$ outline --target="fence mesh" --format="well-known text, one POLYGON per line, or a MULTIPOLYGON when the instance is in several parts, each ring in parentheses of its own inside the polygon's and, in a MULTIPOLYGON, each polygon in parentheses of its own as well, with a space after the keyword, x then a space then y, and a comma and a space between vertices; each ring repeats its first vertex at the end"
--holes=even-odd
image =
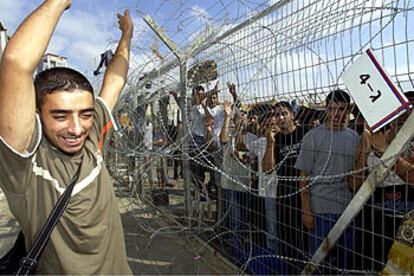
MULTIPOLYGON (((405 240, 412 248, 412 224, 402 223, 414 206, 412 171, 413 150, 409 142, 401 151, 391 154, 396 160, 385 179, 375 184, 366 201, 361 199, 360 207, 346 212, 351 221, 322 262, 315 262, 312 257, 371 171, 382 164, 381 157, 407 118, 409 111, 375 134, 370 131, 353 99, 347 99, 347 89, 341 78, 344 72, 366 49, 370 49, 401 91, 412 101, 414 54, 414 2, 406 0, 359 0, 337 1, 326 0, 232 1, 209 1, 203 8, 186 1, 164 1, 151 11, 136 10, 139 16, 161 14, 166 16, 154 19, 183 55, 180 61, 144 23, 138 29, 134 60, 128 84, 116 109, 116 118, 120 127, 107 147, 108 165, 114 178, 129 188, 132 197, 143 197, 162 207, 183 224, 189 234, 201 237, 206 245, 213 246, 244 272, 252 274, 300 274, 307 264, 312 264, 320 274, 369 274, 381 272, 389 260, 400 259, 399 267, 410 267, 413 274, 412 261, 400 251, 394 252, 395 243, 403 239, 398 232, 400 225, 408 236, 405 240), (187 67, 185 80, 180 79, 180 63, 187 67)), ((201 257, 205 246, 198 249, 201 257)))

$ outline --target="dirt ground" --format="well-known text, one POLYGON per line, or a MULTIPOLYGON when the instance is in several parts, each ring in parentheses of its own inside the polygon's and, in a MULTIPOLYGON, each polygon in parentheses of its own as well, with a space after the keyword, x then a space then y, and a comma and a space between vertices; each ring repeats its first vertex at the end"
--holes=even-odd
MULTIPOLYGON (((209 250, 194 235, 190 235, 186 228, 177 224, 166 217, 150 204, 146 204, 139 200, 131 200, 128 193, 121 187, 115 185, 116 191, 119 201, 119 205, 124 226, 124 231, 127 249, 128 260, 132 270, 135 275, 212 275, 237 274, 237 271, 219 255, 209 250)), ((18 224, 9 211, 6 199, 2 193, 0 193, 0 255, 5 254, 12 245, 19 230, 18 224)))

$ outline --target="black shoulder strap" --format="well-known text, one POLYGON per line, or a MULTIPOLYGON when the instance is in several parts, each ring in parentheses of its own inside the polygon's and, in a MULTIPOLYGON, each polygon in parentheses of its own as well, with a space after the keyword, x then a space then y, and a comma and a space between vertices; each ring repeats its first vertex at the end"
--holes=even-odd
POLYGON ((54 228, 58 222, 60 218, 64 212, 66 207, 70 200, 73 189, 78 179, 80 173, 80 169, 82 164, 82 160, 74 176, 71 180, 69 185, 61 197, 58 200, 48 218, 45 224, 36 239, 28 253, 20 262, 19 265, 20 267, 16 275, 29 275, 33 270, 36 266, 39 259, 47 243, 54 228))

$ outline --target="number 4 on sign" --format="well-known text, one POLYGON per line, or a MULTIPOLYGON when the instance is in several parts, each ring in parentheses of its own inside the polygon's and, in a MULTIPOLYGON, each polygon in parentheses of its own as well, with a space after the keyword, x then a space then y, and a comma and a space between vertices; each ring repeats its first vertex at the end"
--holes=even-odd
POLYGON ((361 80, 360 84, 361 82, 361 84, 365 84, 367 80, 371 77, 369 74, 363 74, 359 76, 361 80))

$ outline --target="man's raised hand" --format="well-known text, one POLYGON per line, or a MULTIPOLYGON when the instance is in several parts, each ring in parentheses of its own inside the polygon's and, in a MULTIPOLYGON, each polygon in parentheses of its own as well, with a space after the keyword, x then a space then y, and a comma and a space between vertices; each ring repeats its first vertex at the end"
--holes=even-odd
POLYGON ((118 21, 119 27, 122 32, 122 33, 132 35, 133 31, 133 23, 129 13, 129 9, 125 10, 123 15, 119 14, 117 14, 118 21))
POLYGON ((64 0, 66 3, 66 10, 70 8, 72 4, 72 0, 64 0))
POLYGON ((50 2, 54 1, 53 2, 58 4, 60 5, 64 5, 64 6, 66 10, 70 8, 72 4, 72 0, 48 0, 46 1, 50 2))
POLYGON ((228 101, 225 101, 223 104, 223 108, 225 112, 225 114, 226 116, 230 116, 232 111, 232 103, 228 101))
POLYGON ((106 103, 111 110, 113 109, 117 101, 120 94, 126 83, 129 65, 131 40, 133 35, 133 24, 128 10, 125 10, 124 15, 118 14, 117 15, 119 27, 122 32, 117 48, 111 62, 107 68, 103 81, 102 87, 101 91, 99 95, 106 103))
POLYGON ((268 128, 265 132, 266 140, 267 138, 268 143, 273 143, 273 145, 276 141, 276 134, 279 132, 278 129, 276 129, 268 128))
POLYGON ((231 83, 233 82, 227 81, 227 83, 226 83, 229 90, 229 91, 233 97, 234 101, 237 98, 237 94, 235 84, 231 83))

